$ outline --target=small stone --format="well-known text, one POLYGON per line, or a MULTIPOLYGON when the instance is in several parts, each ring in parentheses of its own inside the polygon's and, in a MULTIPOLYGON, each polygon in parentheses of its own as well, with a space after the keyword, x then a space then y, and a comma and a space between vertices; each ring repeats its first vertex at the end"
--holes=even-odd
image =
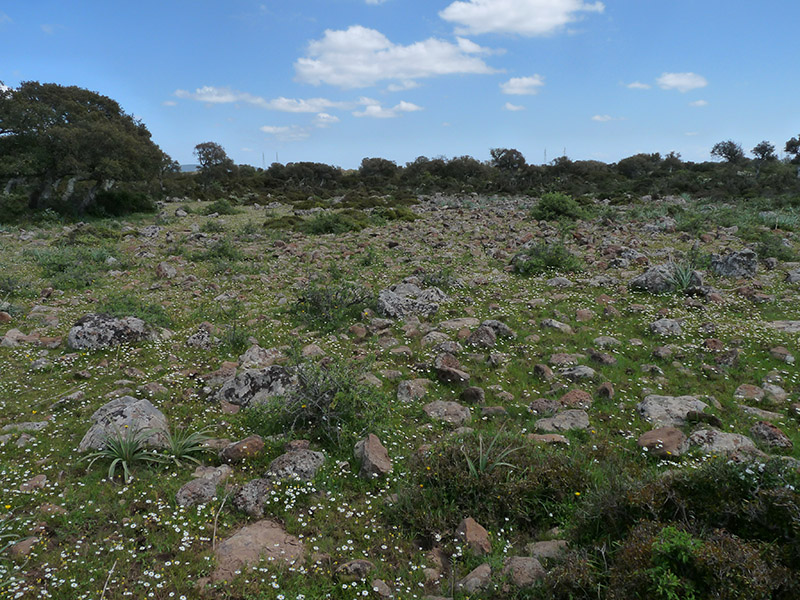
POLYGON ((460 523, 456 529, 456 536, 467 544, 473 552, 479 556, 492 552, 492 545, 489 539, 489 532, 471 517, 468 517, 460 523))
POLYGON ((237 463, 253 457, 262 452, 265 446, 263 438, 257 434, 240 441, 232 443, 222 449, 219 455, 221 461, 228 463, 237 463))
POLYGON ((375 435, 370 433, 365 439, 358 442, 355 446, 354 453, 356 460, 361 461, 361 467, 359 473, 359 477, 366 479, 372 479, 385 476, 392 471, 392 463, 389 458, 387 449, 381 443, 379 439, 375 435))
POLYGON ((535 365, 533 369, 533 374, 537 377, 546 381, 550 381, 554 378, 554 374, 552 370, 549 366, 540 363, 535 365))
POLYGON ((27 558, 30 555, 34 548, 40 541, 39 537, 32 536, 23 539, 13 544, 9 549, 9 553, 12 558, 17 559, 27 558))
POLYGON ((484 563, 476 568, 461 580, 457 584, 458 588, 463 590, 470 594, 486 588, 489 586, 491 579, 491 568, 488 563, 484 563))
POLYGON ((525 549, 529 553, 531 557, 538 559, 540 561, 554 559, 558 558, 567 552, 568 544, 566 540, 547 540, 528 544, 525 549))
POLYGON ((367 575, 374 569, 374 564, 367 560, 363 559, 356 559, 342 564, 336 569, 335 573, 340 582, 352 582, 366 579, 367 575))
POLYGON ((774 358, 788 364, 794 364, 795 358, 784 346, 778 346, 770 349, 770 355, 774 358))
POLYGON ((663 318, 650 324, 649 328, 652 334, 663 336, 676 336, 682 334, 682 328, 679 321, 673 319, 663 318))
POLYGON ((539 580, 543 579, 546 573, 538 559, 533 557, 509 557, 504 560, 503 566, 502 575, 509 578, 511 584, 518 588, 523 589, 533 587, 539 580))
POLYGON ((749 384, 742 384, 735 390, 734 397, 737 399, 760 401, 764 399, 765 393, 763 389, 757 386, 749 384))
POLYGON ((19 490, 24 493, 28 493, 45 488, 47 484, 48 480, 47 476, 43 474, 40 474, 28 480, 20 485, 19 490))
POLYGON ((588 393, 582 390, 574 389, 561 396, 559 401, 562 406, 569 408, 587 408, 591 406, 593 402, 592 396, 588 393))
POLYGON ((614 398, 615 392, 612 382, 604 382, 597 388, 596 392, 601 398, 612 399, 614 398))
POLYGON ((449 401, 435 401, 424 406, 423 409, 430 418, 443 421, 455 425, 463 425, 471 420, 471 414, 469 408, 463 406, 455 402, 449 401))
POLYGON ((304 481, 311 481, 319 468, 324 464, 325 458, 324 453, 308 450, 297 450, 282 454, 270 463, 267 473, 268 477, 275 479, 298 479, 304 481))
POLYGON ((375 579, 370 583, 373 592, 380 598, 387 599, 387 600, 393 597, 393 593, 391 589, 383 580, 379 579, 375 579))
POLYGON ((477 405, 482 405, 485 401, 485 392, 481 387, 471 386, 462 391, 460 395, 460 400, 466 404, 477 405))
POLYGON ((687 438, 685 434, 677 428, 671 427, 664 427, 647 432, 640 436, 637 442, 639 447, 645 449, 651 454, 659 458, 679 457, 685 449, 685 445, 687 438))
POLYGON ((573 409, 561 412, 552 417, 541 419, 536 422, 536 428, 541 431, 550 432, 558 432, 569 431, 575 429, 587 429, 589 426, 589 421, 587 413, 582 410, 573 409))
POLYGON ((564 323, 551 318, 542 320, 541 324, 542 328, 549 329, 554 329, 562 333, 570 335, 574 333, 574 330, 568 325, 564 323))

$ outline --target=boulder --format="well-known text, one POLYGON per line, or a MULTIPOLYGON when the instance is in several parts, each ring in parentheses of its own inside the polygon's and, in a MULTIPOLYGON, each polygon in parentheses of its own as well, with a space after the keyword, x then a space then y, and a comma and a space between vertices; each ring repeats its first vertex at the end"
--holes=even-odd
POLYGON ((651 454, 659 458, 679 457, 685 450, 687 437, 682 431, 674 427, 663 427, 645 433, 640 436, 637 442, 639 447, 645 449, 651 454))
POLYGON ((759 421, 750 428, 750 435, 765 446, 772 448, 777 448, 791 450, 793 447, 793 442, 780 428, 766 421, 759 421))
POLYGON ((660 427, 681 426, 686 424, 688 412, 702 412, 709 406, 694 396, 680 396, 676 397, 656 395, 648 395, 642 402, 637 405, 637 409, 644 419, 660 427))
POLYGON ((756 447, 753 441, 744 435, 732 433, 726 433, 711 429, 696 431, 690 435, 687 441, 689 446, 697 449, 704 454, 725 455, 735 459, 739 459, 763 455, 756 447))
POLYGON ((587 429, 589 426, 588 414, 583 410, 575 409, 571 409, 560 412, 553 416, 536 421, 536 427, 538 431, 553 432, 560 432, 578 429, 587 429))
POLYGON ((579 408, 584 409, 589 407, 593 404, 593 399, 591 395, 583 390, 574 389, 561 396, 558 402, 563 406, 569 408, 579 408))
POLYGON ((472 552, 479 556, 491 553, 491 544, 487 530, 479 524, 473 518, 469 517, 461 521, 456 530, 456 536, 464 542, 465 542, 472 552))
POLYGON ((104 449, 107 438, 125 434, 125 432, 130 431, 140 434, 145 444, 152 447, 166 447, 168 427, 167 418, 149 401, 145 399, 138 399, 131 396, 123 396, 112 400, 95 411, 91 418, 93 424, 83 438, 79 445, 79 451, 84 452, 91 449, 97 450, 104 449))
POLYGON ((245 369, 262 368, 270 366, 283 357, 283 352, 277 348, 265 349, 256 344, 254 344, 239 357, 240 366, 245 369))
POLYGON ((276 522, 266 519, 244 527, 219 544, 215 553, 217 568, 212 572, 211 579, 213 583, 230 582, 235 577, 237 572, 256 565, 261 560, 276 561, 290 566, 304 564, 304 547, 299 539, 289 534, 276 522))
POLYGON ((222 462, 230 464, 237 463, 255 456, 262 452, 265 446, 263 438, 258 435, 252 435, 240 441, 231 443, 224 447, 219 453, 219 457, 222 462))
POLYGON ((408 403, 423 398, 427 392, 427 386, 432 382, 427 379, 402 380, 398 385, 397 396, 398 400, 404 403, 408 403))
POLYGON ((355 559, 342 564, 335 570, 335 574, 339 581, 344 582, 352 582, 366 579, 367 575, 375 568, 373 563, 364 559, 355 559))
POLYGON ((667 318, 663 318, 657 320, 650 324, 649 328, 652 334, 663 336, 676 336, 682 334, 682 328, 680 322, 676 320, 667 318))
POLYGON ((673 269, 670 265, 660 264, 649 268, 643 273, 631 280, 628 284, 628 288, 632 290, 642 291, 654 294, 658 294, 671 292, 675 290, 674 273, 673 269))
POLYGON ((389 458, 387 449, 383 446, 378 437, 373 434, 369 434, 366 438, 356 443, 354 450, 355 459, 361 462, 359 477, 366 479, 372 479, 385 476, 392 471, 392 463, 389 458))
POLYGON ((514 339, 518 336, 513 329, 501 321, 494 319, 487 319, 482 322, 481 326, 491 327, 497 337, 502 338, 514 339))
POLYGON ((745 249, 740 251, 736 251, 723 255, 712 254, 711 263, 711 268, 714 273, 722 277, 741 278, 751 278, 755 276, 758 265, 758 256, 752 249, 745 249))
POLYGON ((439 400, 428 404, 423 407, 424 412, 432 419, 443 421, 455 425, 463 425, 471 420, 471 413, 469 408, 463 406, 456 402, 439 400))
POLYGON ((448 299, 447 295, 439 288, 433 287, 424 290, 412 283, 401 283, 379 291, 377 306, 378 312, 390 318, 403 318, 414 315, 430 316, 437 312, 440 304, 448 299))
POLYGON ((481 325, 467 338, 466 342, 471 345, 481 348, 491 348, 495 346, 497 337, 495 333, 494 329, 485 325, 481 325))
POLYGON ((252 517, 259 518, 264 517, 264 502, 272 486, 271 480, 263 478, 259 478, 250 481, 237 489, 232 498, 232 502, 234 507, 252 517))
POLYGON ((183 485, 176 494, 176 501, 179 506, 187 507, 205 504, 211 501, 216 497, 217 487, 216 483, 212 479, 202 478, 196 478, 183 485))
POLYGON ((68 344, 70 348, 77 350, 96 350, 113 347, 122 344, 131 344, 153 339, 157 337, 143 320, 132 316, 121 318, 112 317, 111 315, 91 313, 78 320, 70 330, 68 336, 68 344))
POLYGON ((491 581, 491 568, 488 563, 484 563, 474 569, 462 579, 457 582, 457 587, 469 594, 472 594, 488 587, 491 581))
POLYGON ((544 578, 546 572, 537 558, 531 557, 521 557, 509 557, 504 560, 503 567, 501 575, 507 578, 514 587, 522 589, 533 587, 538 581, 544 578))
POLYGON ((298 479, 304 481, 310 481, 315 475, 318 469, 324 464, 325 458, 323 453, 306 449, 301 449, 284 453, 272 461, 269 466, 267 472, 267 477, 274 479, 298 479))
POLYGON ((266 402, 269 398, 286 394, 293 386, 293 379, 287 369, 277 364, 260 369, 248 369, 224 382, 217 394, 218 400, 245 407, 251 405, 258 405, 266 402))

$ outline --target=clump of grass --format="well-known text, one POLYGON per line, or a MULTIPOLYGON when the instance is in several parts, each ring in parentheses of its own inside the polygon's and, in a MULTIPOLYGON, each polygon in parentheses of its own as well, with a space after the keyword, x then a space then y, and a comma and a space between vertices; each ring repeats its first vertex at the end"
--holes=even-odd
POLYGON ((570 272, 579 271, 584 267, 581 259, 573 254, 562 242, 540 242, 518 253, 512 260, 512 264, 516 272, 522 275, 533 275, 551 271, 570 272))
POLYGON ((52 287, 64 290, 70 290, 83 289, 91 286, 100 274, 113 266, 105 262, 114 255, 110 250, 104 247, 69 246, 67 247, 36 250, 26 252, 41 268, 44 278, 49 280, 52 287))
POLYGON ((211 450, 204 444, 209 439, 210 428, 204 428, 197 431, 190 432, 185 429, 170 430, 166 434, 166 448, 161 454, 163 461, 172 463, 176 466, 181 467, 188 463, 200 464, 200 460, 195 456, 211 450))
POLYGON ((122 432, 118 430, 113 436, 108 436, 102 449, 91 453, 82 458, 81 462, 88 461, 87 470, 91 468, 95 462, 109 460, 108 479, 113 481, 118 467, 122 469, 124 483, 128 483, 132 480, 131 469, 138 464, 150 464, 162 462, 162 458, 155 452, 146 448, 145 442, 150 433, 146 430, 136 430, 129 428, 122 432))
POLYGON ((192 255, 192 260, 207 261, 226 261, 231 262, 241 260, 245 255, 233 243, 226 238, 222 238, 213 243, 205 250, 197 252, 192 255))
POLYGON ((368 225, 369 220, 364 213, 350 209, 350 210, 338 212, 323 212, 306 220, 299 225, 298 229, 304 232, 312 235, 333 234, 340 234, 353 231, 359 231, 368 225))
POLYGON ((775 258, 779 260, 788 262, 797 261, 800 257, 794 247, 784 244, 781 236, 766 232, 762 232, 756 248, 757 255, 762 258, 775 258))
POLYGON ((104 313, 117 317, 133 316, 141 319, 150 324, 168 328, 172 325, 172 321, 164 307, 158 303, 148 302, 130 293, 114 293, 107 296, 98 306, 98 312, 104 313))
POLYGON ((205 233, 219 233, 225 230, 224 224, 216 220, 208 220, 201 225, 201 231, 205 233))

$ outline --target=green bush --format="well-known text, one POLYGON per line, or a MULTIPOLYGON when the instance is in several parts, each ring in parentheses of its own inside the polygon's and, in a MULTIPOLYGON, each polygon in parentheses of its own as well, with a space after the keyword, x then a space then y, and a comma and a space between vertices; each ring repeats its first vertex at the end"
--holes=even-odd
POLYGON ((12 193, 7 195, 0 193, 0 223, 14 223, 21 219, 28 211, 28 195, 24 193, 12 193))
POLYGON ((119 216, 139 212, 154 212, 156 209, 156 205, 152 198, 141 192, 137 192, 121 189, 123 190, 115 190, 101 191, 97 193, 92 204, 88 206, 87 213, 94 216, 119 216))
POLYGON ((793 246, 784 245, 782 241, 782 236, 766 232, 762 232, 756 249, 757 254, 761 258, 766 258, 771 257, 779 260, 788 262, 800 260, 800 257, 793 246))
POLYGON ((44 276, 54 288, 65 290, 83 289, 91 286, 101 273, 112 267, 105 262, 113 255, 108 249, 101 247, 91 248, 83 246, 71 246, 58 248, 35 250, 25 253, 31 256, 40 267, 44 276))
POLYGON ((326 282, 310 282, 302 291, 297 301, 290 306, 289 313, 296 321, 309 327, 328 332, 340 329, 349 321, 358 319, 365 309, 374 307, 375 301, 374 294, 368 289, 357 283, 336 278, 326 282))
POLYGON ((342 361, 334 361, 323 366, 309 362, 301 363, 296 370, 298 385, 284 396, 274 398, 266 403, 248 409, 246 417, 250 428, 264 435, 282 434, 288 432, 299 433, 332 450, 350 456, 355 441, 366 433, 368 428, 377 428, 385 418, 388 407, 387 397, 373 387, 358 383, 365 367, 342 361))
POLYGON ((568 248, 561 242, 540 242, 535 245, 521 251, 512 260, 512 265, 517 273, 524 275, 533 275, 551 271, 569 272, 580 271, 584 265, 581 259, 570 252, 568 248))
POLYGON ((216 213, 220 215, 231 215, 238 214, 240 211, 234 207, 230 200, 225 198, 221 199, 218 199, 202 209, 202 214, 209 215, 216 213))
POLYGON ((369 220, 364 213, 353 209, 348 209, 347 211, 337 212, 326 212, 320 213, 310 218, 299 224, 298 229, 303 232, 311 235, 334 234, 339 234, 354 231, 359 231, 369 224, 369 220))
POLYGON ((535 205, 531 211, 532 218, 539 220, 575 220, 585 217, 585 212, 575 199, 568 195, 560 192, 550 192, 542 195, 540 201, 535 205))

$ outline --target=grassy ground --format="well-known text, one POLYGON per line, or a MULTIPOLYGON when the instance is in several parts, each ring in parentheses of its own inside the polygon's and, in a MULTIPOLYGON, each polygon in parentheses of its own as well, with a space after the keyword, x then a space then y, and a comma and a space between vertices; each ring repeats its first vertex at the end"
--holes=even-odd
MULTIPOLYGON (((371 579, 382 578, 404 599, 433 594, 458 597, 621 597, 642 592, 657 598, 703 598, 724 581, 722 568, 675 581, 681 561, 660 547, 673 543, 636 524, 675 522, 690 539, 668 531, 699 565, 724 546, 730 556, 761 560, 774 581, 796 579, 800 524, 797 476, 767 461, 729 473, 712 457, 691 454, 678 461, 658 460, 637 448, 636 439, 651 428, 635 410, 646 393, 715 397, 723 430, 747 435, 756 418, 742 412, 733 392, 743 383, 759 385, 769 374, 780 376, 790 401, 750 404, 782 414, 776 424, 794 441, 794 450, 768 453, 800 458, 800 431, 789 402, 800 402, 799 370, 770 356, 769 349, 780 344, 799 356, 798 335, 768 329, 767 321, 798 318, 799 287, 784 283, 785 263, 800 251, 789 217, 776 232, 755 206, 731 206, 720 225, 741 227, 737 235, 719 234, 713 219, 698 223, 694 215, 712 212, 698 203, 678 209, 666 203, 615 207, 560 226, 567 247, 583 260, 583 273, 565 273, 573 282, 602 273, 619 279, 614 285, 556 288, 546 283, 557 271, 522 277, 506 268, 525 237, 560 233, 534 220, 527 209, 496 197, 448 209, 422 204, 419 219, 333 220, 333 234, 314 234, 314 226, 273 226, 287 211, 239 207, 236 213, 209 218, 205 205, 188 206, 188 217, 172 217, 178 205, 168 205, 167 216, 92 221, 78 228, 61 224, 0 230, 0 302, 12 321, 0 325, 0 335, 13 328, 66 338, 60 347, 48 349, 29 343, 0 350, 0 425, 47 419, 48 425, 21 446, 16 432, 0 448, 0 537, 0 544, 34 535, 40 540, 26 558, 0 554, 0 592, 10 598, 195 598, 197 580, 214 570, 213 547, 249 520, 231 508, 225 489, 207 506, 178 508, 174 493, 191 478, 192 467, 134 465, 132 482, 108 481, 106 462, 88 469, 77 450, 92 413, 120 390, 157 382, 167 390, 148 394, 173 427, 209 428, 214 437, 238 440, 254 433, 268 434, 264 453, 233 469, 232 486, 260 477, 289 439, 305 437, 326 453, 326 463, 312 483, 278 485, 265 511, 305 543, 306 565, 289 570, 270 564, 204 591, 210 598, 355 598, 373 595, 371 579), (314 342, 333 360, 375 375, 380 383, 370 401, 377 407, 368 426, 355 418, 339 445, 314 437, 317 431, 278 432, 248 411, 228 415, 208 396, 200 377, 237 358, 254 341, 264 348, 285 347, 287 353, 314 342), (396 323, 390 332, 412 355, 392 354, 374 335, 359 343, 348 330, 356 321, 369 325, 376 292, 413 274, 444 286, 451 297, 428 322, 468 316, 501 319, 518 333, 516 339, 498 339, 499 365, 486 360, 486 352, 468 347, 459 357, 473 384, 486 389, 486 404, 506 408, 506 416, 486 417, 473 405, 472 433, 459 434, 426 416, 421 405, 434 400, 459 400, 460 388, 433 382, 423 400, 401 404, 390 371, 400 371, 402 379, 434 376, 427 367, 436 354, 396 323), (604 270, 606 245, 636 246, 655 264, 682 257, 702 235, 701 254, 761 243, 782 253, 777 271, 760 270, 755 287, 771 298, 758 304, 737 292, 738 282, 705 276, 722 293, 725 302, 688 303, 682 294, 647 295, 627 291, 624 284, 644 267, 604 270), (503 590, 500 576, 494 588, 470 595, 452 588, 456 579, 484 561, 498 574, 507 556, 525 555, 528 543, 549 538, 569 539, 573 548, 565 566, 549 565, 547 581, 530 591, 503 590), (614 399, 594 398, 588 431, 568 432, 569 447, 539 447, 527 438, 539 417, 528 411, 529 402, 577 387, 593 394, 601 380, 614 384, 614 399), (158 341, 94 352, 67 349, 66 334, 78 317, 97 311, 138 316, 170 332, 158 341), (611 367, 579 359, 599 372, 598 381, 576 383, 538 379, 532 367, 558 352, 587 355, 600 335, 620 339, 611 367), (697 507, 720 502, 713 487, 659 488, 666 472, 707 474, 717 468, 721 487, 742 478, 758 482, 725 505, 734 516, 721 523, 697 507), (386 447, 395 466, 391 477, 371 483, 360 480, 350 441, 374 432, 386 447), (476 557, 452 536, 459 521, 472 515, 490 531, 493 550, 488 557, 476 557), (465 456, 479 459, 479 437, 513 450, 494 471, 471 474, 465 456), (341 583, 332 573, 339 563, 365 557, 376 565, 365 582, 341 583), (432 546, 440 546, 450 555, 454 574, 435 584, 425 580, 432 546), (204 320, 214 324, 220 343, 210 350, 190 349, 184 342, 204 320), (717 354, 706 347, 708 337, 741 351, 737 365, 709 370, 717 354), (683 334, 667 340, 652 335, 647 326, 662 315, 683 320, 683 334), (674 215, 680 231, 642 234, 643 224, 674 215), (771 530, 753 504, 789 510, 771 530), (670 513, 652 498, 683 498, 690 515, 670 513), (572 336, 539 326, 548 317, 571 324, 572 336), (175 279, 158 279, 155 266, 163 260, 179 271, 175 279), (43 473, 48 483, 33 492, 20 492, 20 485, 43 473), (601 511, 609 502, 630 512, 629 521, 601 511), (605 316, 600 294, 611 296, 619 316, 605 316), (761 490, 782 490, 781 502, 765 503, 761 490), (653 349, 673 343, 671 359, 654 358, 653 349), (578 309, 590 309, 595 316, 586 322, 575 320, 578 309), (157 223, 162 230, 146 238, 139 229, 157 223), (637 543, 645 548, 641 566, 632 559, 637 543), (625 574, 622 556, 638 576, 625 574), (58 401, 80 390, 82 399, 58 401), (352 306, 340 306, 340 298, 354 298, 352 306), (719 530, 736 538, 713 538, 719 530), (323 292, 345 290, 332 299, 323 292)), ((741 578, 727 588, 769 589, 769 596, 723 595, 719 597, 792 597, 736 564, 727 569, 741 578)), ((219 464, 211 452, 202 462, 219 464)))

